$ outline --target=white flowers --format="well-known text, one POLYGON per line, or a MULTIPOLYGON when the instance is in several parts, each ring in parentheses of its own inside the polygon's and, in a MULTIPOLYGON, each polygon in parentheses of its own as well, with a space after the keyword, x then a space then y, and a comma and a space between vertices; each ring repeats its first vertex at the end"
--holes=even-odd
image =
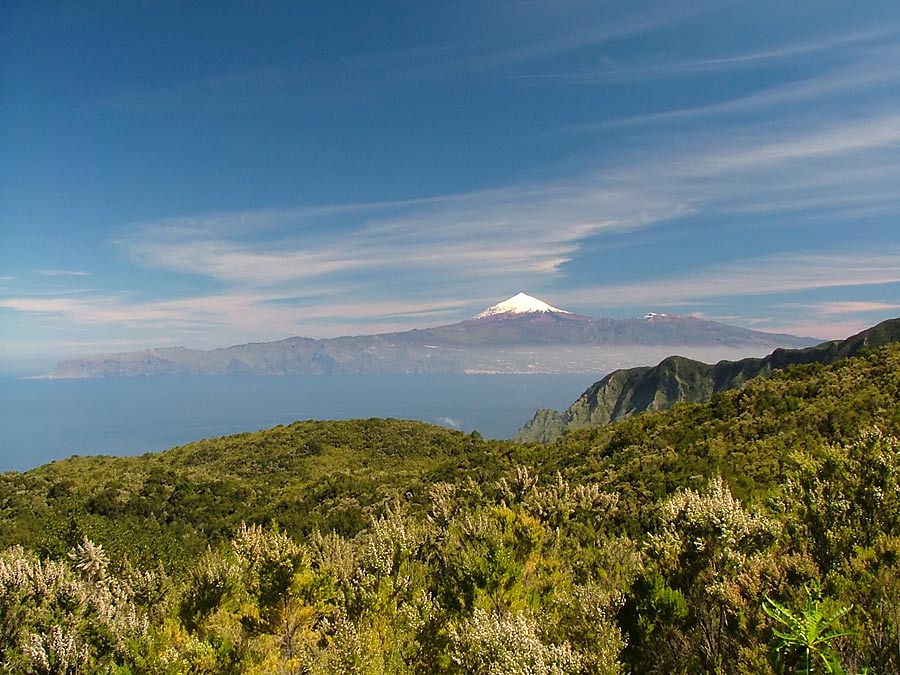
POLYGON ((743 563, 747 555, 758 552, 778 531, 778 524, 768 517, 745 510, 740 501, 733 496, 721 477, 717 476, 711 479, 703 493, 687 490, 680 491, 664 504, 661 510, 664 531, 650 537, 651 549, 658 558, 675 560, 684 555, 705 557, 712 568, 723 572, 727 569, 735 569, 743 563))
POLYGON ((68 555, 73 562, 75 567, 89 580, 101 582, 105 579, 109 562, 108 556, 106 554, 101 545, 94 543, 84 536, 81 544, 76 546, 68 555))
POLYGON ((558 644, 547 644, 542 641, 536 622, 525 613, 490 613, 477 608, 470 619, 459 626, 451 629, 450 636, 453 647, 452 659, 470 675, 563 675, 580 672, 581 658, 567 643, 558 644))
POLYGON ((75 635, 64 632, 61 626, 53 624, 45 634, 35 633, 30 634, 27 641, 23 647, 24 654, 30 659, 32 668, 37 672, 49 675, 67 675, 82 672, 89 658, 89 649, 84 645, 80 644, 75 635))
POLYGON ((18 646, 34 672, 60 674, 82 672, 95 660, 122 653, 129 638, 147 631, 148 619, 138 612, 133 593, 126 581, 107 575, 108 559, 102 547, 85 538, 70 553, 71 567, 62 561, 43 561, 20 547, 13 547, 0 554, 0 629, 5 639, 18 646))

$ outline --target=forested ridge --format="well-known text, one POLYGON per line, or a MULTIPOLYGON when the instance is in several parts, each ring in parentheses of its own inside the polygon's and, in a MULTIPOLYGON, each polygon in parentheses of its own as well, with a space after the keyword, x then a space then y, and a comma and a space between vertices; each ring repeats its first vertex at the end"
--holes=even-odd
POLYGON ((900 673, 900 345, 890 345, 827 365, 798 365, 710 399, 567 434, 551 445, 491 441, 419 423, 391 420, 309 422, 193 443, 164 453, 127 458, 82 457, 0 477, 0 658, 6 673, 695 673, 900 673))
POLYGON ((900 341, 900 319, 889 319, 844 340, 835 340, 800 349, 777 349, 763 358, 746 358, 736 361, 721 361, 713 365, 680 356, 669 356, 657 365, 617 370, 592 385, 565 411, 542 409, 514 436, 515 440, 549 442, 557 440, 563 433, 586 427, 600 426, 644 412, 666 410, 680 402, 706 402, 716 393, 741 387, 749 380, 794 366, 818 363, 825 365, 853 356, 865 349, 872 349, 900 341))

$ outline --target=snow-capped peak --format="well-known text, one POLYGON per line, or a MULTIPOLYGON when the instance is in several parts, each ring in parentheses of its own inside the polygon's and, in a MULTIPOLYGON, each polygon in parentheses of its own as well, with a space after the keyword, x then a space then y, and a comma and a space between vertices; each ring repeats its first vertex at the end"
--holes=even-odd
POLYGON ((512 297, 487 309, 474 317, 476 319, 486 318, 491 316, 503 314, 520 314, 540 312, 544 313, 548 312, 552 312, 564 314, 572 313, 555 307, 522 292, 521 292, 512 297))

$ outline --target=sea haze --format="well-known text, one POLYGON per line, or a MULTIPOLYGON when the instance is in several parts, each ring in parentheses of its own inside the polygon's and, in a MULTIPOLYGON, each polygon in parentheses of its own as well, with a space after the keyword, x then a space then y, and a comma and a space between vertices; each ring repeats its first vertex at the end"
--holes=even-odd
POLYGON ((163 450, 198 439, 260 429, 304 419, 341 419, 383 417, 414 419, 467 431, 477 430, 487 438, 509 438, 541 407, 563 409, 601 375, 419 375, 260 377, 222 376, 63 380, 0 379, 0 471, 25 470, 75 454, 130 455, 163 450))

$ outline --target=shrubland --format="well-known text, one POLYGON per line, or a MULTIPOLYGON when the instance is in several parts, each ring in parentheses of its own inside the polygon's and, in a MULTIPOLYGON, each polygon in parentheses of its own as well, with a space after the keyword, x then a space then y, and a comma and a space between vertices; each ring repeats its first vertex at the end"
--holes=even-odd
POLYGON ((735 673, 900 673, 900 347, 894 344, 827 365, 796 366, 698 403, 567 434, 553 445, 505 443, 404 421, 303 422, 262 432, 202 441, 153 456, 76 458, 0 478, 0 661, 10 673, 735 673))

